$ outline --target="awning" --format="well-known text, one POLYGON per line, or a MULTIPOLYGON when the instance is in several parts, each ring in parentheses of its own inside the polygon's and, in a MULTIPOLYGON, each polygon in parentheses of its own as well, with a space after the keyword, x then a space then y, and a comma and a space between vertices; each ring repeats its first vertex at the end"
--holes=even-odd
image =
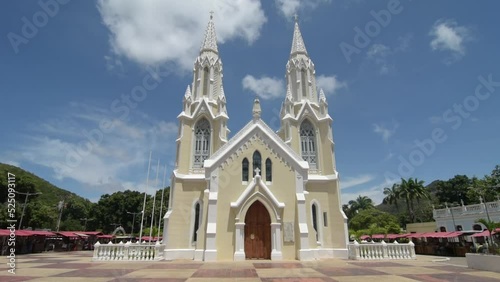
POLYGON ((75 233, 77 232, 73 233, 76 234, 76 235, 81 237, 85 237, 85 238, 89 236, 89 235, 84 234, 80 233, 75 233))
POLYGON ((113 237, 113 235, 98 235, 97 238, 110 239, 114 238, 113 237))
POLYGON ((67 231, 64 231, 60 232, 55 232, 58 234, 62 236, 74 239, 77 239, 78 237, 79 236, 75 234, 75 233, 67 231))
POLYGON ((463 232, 455 231, 453 232, 449 232, 449 234, 444 235, 440 238, 451 238, 460 236, 464 233, 463 232))
MULTIPOLYGON (((472 237, 489 237, 490 235, 488 230, 485 230, 479 233, 473 234, 472 237)), ((500 228, 498 228, 490 234, 493 234, 491 235, 498 233, 500 233, 500 228)))

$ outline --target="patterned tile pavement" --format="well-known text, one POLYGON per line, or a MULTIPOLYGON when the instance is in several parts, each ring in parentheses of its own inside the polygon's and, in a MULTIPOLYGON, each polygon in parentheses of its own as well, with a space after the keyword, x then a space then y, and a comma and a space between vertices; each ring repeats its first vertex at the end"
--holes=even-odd
POLYGON ((362 261, 334 260, 321 260, 309 262, 283 261, 279 262, 258 261, 203 263, 191 261, 129 262, 91 262, 92 252, 83 252, 57 253, 48 253, 24 255, 17 257, 15 275, 8 273, 7 261, 5 257, 0 258, 0 281, 111 281, 115 282, 128 281, 144 281, 151 282, 158 281, 173 282, 214 281, 218 282, 231 281, 251 282, 255 281, 276 282, 314 282, 337 281, 342 282, 357 281, 411 281, 434 282, 452 281, 457 282, 495 281, 500 282, 500 273, 474 270, 463 266, 463 262, 457 263, 435 262, 436 257, 420 256, 416 260, 384 261, 366 262, 362 261))

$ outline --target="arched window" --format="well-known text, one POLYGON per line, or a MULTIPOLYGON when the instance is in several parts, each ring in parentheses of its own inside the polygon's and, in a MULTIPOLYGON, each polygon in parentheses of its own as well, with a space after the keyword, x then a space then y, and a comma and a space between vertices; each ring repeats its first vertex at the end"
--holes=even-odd
POLYGON ((272 163, 270 159, 268 158, 267 158, 265 163, 266 173, 266 180, 267 182, 271 182, 272 180, 272 163))
POLYGON ((202 168, 204 161, 209 157, 210 151, 210 136, 211 132, 210 128, 210 124, 207 119, 203 118, 197 122, 195 127, 194 162, 194 168, 202 168))
POLYGON ((207 96, 209 92, 208 93, 209 83, 209 76, 210 76, 208 67, 205 67, 203 73, 203 95, 206 96, 207 96))
POLYGON ((318 229, 319 223, 318 225, 317 211, 318 213, 316 204, 312 204, 312 213, 313 227, 316 232, 316 241, 319 241, 319 233, 318 229))
POLYGON ((474 224, 473 226, 473 230, 480 231, 484 230, 483 229, 481 225, 479 224, 474 224))
POLYGON ((457 225, 456 228, 455 232, 456 231, 462 231, 463 229, 462 225, 457 225))
POLYGON ((308 162, 311 169, 317 169, 317 162, 316 141, 314 128, 312 124, 307 120, 302 122, 300 129, 301 147, 301 151, 303 159, 308 162))
POLYGON ((200 208, 201 210, 200 204, 198 201, 195 205, 194 210, 195 215, 194 217, 193 236, 193 243, 197 242, 197 232, 199 228, 200 222, 200 208))
POLYGON ((244 158, 242 162, 242 181, 248 181, 249 175, 249 162, 247 158, 244 158))
POLYGON ((302 69, 301 72, 301 79, 302 91, 302 95, 303 97, 307 97, 307 85, 308 83, 307 78, 307 74, 305 69, 302 69))
POLYGON ((255 171, 257 167, 261 173, 262 170, 261 163, 261 154, 257 151, 255 151, 253 155, 253 177, 255 177, 256 173, 255 171))
POLYGON ((446 228, 443 226, 440 227, 440 232, 446 232, 446 228))

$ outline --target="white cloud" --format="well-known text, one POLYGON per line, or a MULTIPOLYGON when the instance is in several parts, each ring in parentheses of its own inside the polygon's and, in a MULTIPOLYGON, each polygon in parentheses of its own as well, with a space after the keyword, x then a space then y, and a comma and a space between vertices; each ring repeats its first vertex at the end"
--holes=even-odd
POLYGON ((363 184, 370 182, 375 179, 375 175, 365 174, 364 175, 360 175, 356 177, 349 177, 345 179, 341 180, 340 184, 341 188, 341 189, 345 189, 363 184))
POLYGON ((322 88, 327 95, 333 94, 338 90, 347 87, 347 83, 342 81, 338 80, 336 76, 327 76, 321 75, 317 77, 316 78, 316 84, 318 88, 322 88))
POLYGON ((393 53, 390 47, 387 46, 382 44, 375 44, 371 46, 371 47, 367 52, 367 56, 369 60, 373 61, 375 65, 379 68, 379 74, 384 75, 389 73, 396 68, 395 67, 395 66, 390 64, 388 60, 388 57, 393 53))
POLYGON ((386 181, 382 182, 382 183, 354 192, 345 193, 343 189, 341 194, 342 200, 342 204, 346 204, 351 200, 355 200, 359 195, 364 196, 371 198, 375 206, 381 203, 384 197, 383 190, 386 187, 392 187, 390 186, 394 183, 390 183, 386 181))
POLYGON ((307 10, 305 9, 313 10, 317 8, 320 4, 325 3, 331 3, 331 0, 275 0, 276 5, 281 13, 285 18, 290 19, 300 10, 307 10))
POLYGON ((265 100, 273 99, 285 96, 284 82, 278 78, 274 78, 263 76, 260 78, 256 78, 251 75, 246 75, 242 81, 243 88, 250 91, 254 93, 261 98, 265 100))
POLYGON ((383 141, 387 143, 389 140, 395 133, 399 125, 395 122, 393 122, 392 127, 393 128, 388 128, 386 125, 382 124, 373 124, 373 131, 378 134, 382 136, 383 141))
POLYGON ((175 148, 175 138, 177 134, 177 127, 175 123, 155 120, 137 111, 131 113, 127 122, 114 118, 104 109, 83 104, 73 103, 67 110, 54 114, 57 118, 48 119, 40 122, 44 125, 37 130, 29 129, 27 141, 19 145, 19 151, 6 152, 8 156, 17 156, 17 161, 27 162, 43 166, 52 170, 54 178, 61 180, 66 179, 71 179, 92 190, 104 193, 110 193, 127 188, 139 187, 144 181, 147 168, 147 161, 149 150, 153 150, 153 157, 157 160, 161 156, 163 164, 174 158, 175 148), (108 131, 104 131, 99 124, 104 119, 113 121, 113 127, 108 131))
MULTIPOLYGON (((150 0, 138 1, 106 0, 98 0, 97 5, 104 24, 110 30, 110 37, 111 53, 118 56, 123 56, 142 65, 172 63, 186 72, 192 68, 194 58, 199 50, 209 18, 209 11, 214 10, 214 20, 216 25, 218 42, 223 43, 233 39, 240 38, 251 44, 260 36, 260 31, 263 25, 267 21, 260 1, 248 0, 229 1, 231 0, 201 1, 150 0)), ((106 61, 114 66, 117 61, 107 56, 106 61)))
POLYGON ((447 60, 447 62, 452 62, 453 60, 457 60, 464 56, 466 52, 465 43, 473 39, 469 28, 464 26, 459 26, 456 21, 452 20, 445 20, 441 19, 436 22, 431 29, 429 35, 433 37, 432 41, 430 43, 432 50, 436 51, 447 51, 451 52, 452 58, 447 60))

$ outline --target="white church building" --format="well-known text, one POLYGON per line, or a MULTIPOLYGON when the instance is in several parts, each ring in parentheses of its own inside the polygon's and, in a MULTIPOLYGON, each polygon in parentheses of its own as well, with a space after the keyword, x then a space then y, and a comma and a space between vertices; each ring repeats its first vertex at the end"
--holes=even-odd
POLYGON ((339 178, 336 166, 331 117, 328 112, 328 103, 322 90, 317 90, 314 65, 307 51, 297 22, 295 23, 291 51, 286 67, 287 90, 280 114, 281 122, 280 128, 276 133, 261 118, 260 102, 256 98, 253 104, 239 110, 242 116, 248 113, 249 122, 229 140, 228 117, 225 99, 232 99, 232 95, 225 95, 223 84, 223 64, 218 49, 214 22, 211 16, 199 55, 194 61, 193 80, 185 91, 182 110, 178 116, 179 127, 175 168, 172 174, 169 207, 164 219, 163 242, 165 246, 164 259, 189 259, 209 261, 225 261, 253 259, 288 260, 312 260, 322 258, 347 258, 347 246, 348 240, 347 219, 342 211, 339 178))

